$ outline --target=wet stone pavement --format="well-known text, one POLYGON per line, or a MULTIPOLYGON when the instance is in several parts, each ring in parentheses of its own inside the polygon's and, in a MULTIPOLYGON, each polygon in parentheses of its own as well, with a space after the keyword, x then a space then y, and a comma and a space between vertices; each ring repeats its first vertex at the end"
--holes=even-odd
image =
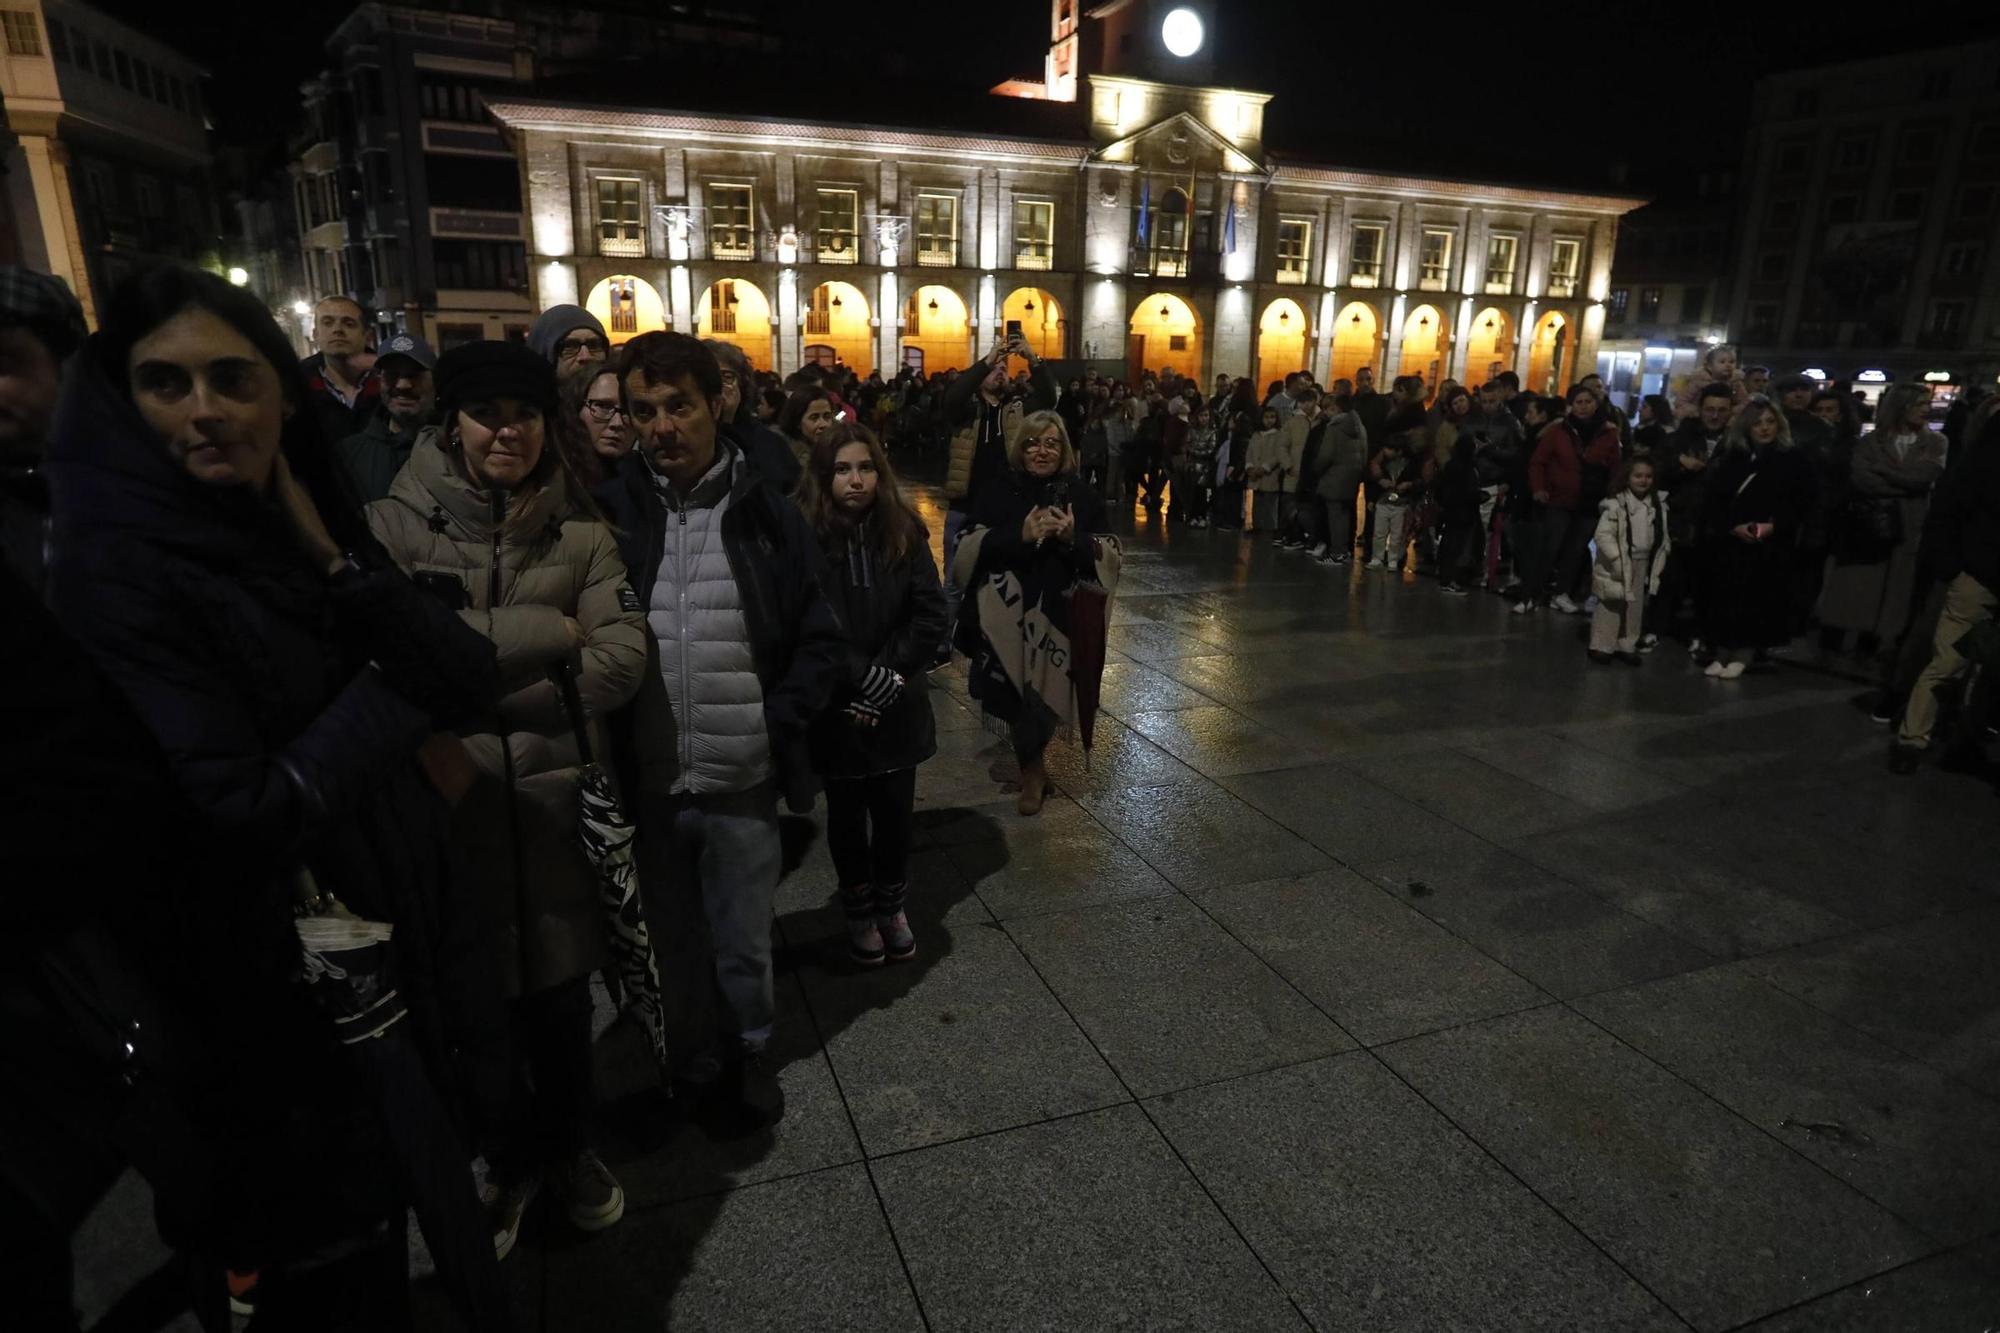
MULTIPOLYGON (((780 890, 783 1124, 750 1143, 711 1144, 691 1127, 661 1133, 606 1109, 605 1153, 629 1195, 625 1221, 587 1240, 540 1216, 507 1266, 530 1327, 554 1330, 1704 1330, 1808 1333, 1980 1330, 2000 1323, 2000 806, 1990 787, 1933 770, 1896 780, 1851 681, 1790 666, 1719 683, 1668 644, 1639 670, 1587 665, 1580 617, 1510 617, 1497 597, 1443 598, 1433 584, 1327 567, 1237 535, 1172 528, 1139 515, 1128 538, 1094 757, 1053 749, 1055 793, 1038 819, 1014 814, 1007 747, 981 728, 958 669, 934 677, 941 752, 921 770, 912 900, 919 959, 865 974, 845 965, 825 846, 816 837, 780 890)), ((602 1046, 607 1093, 634 1085, 636 1064, 615 1029, 602 1046)))

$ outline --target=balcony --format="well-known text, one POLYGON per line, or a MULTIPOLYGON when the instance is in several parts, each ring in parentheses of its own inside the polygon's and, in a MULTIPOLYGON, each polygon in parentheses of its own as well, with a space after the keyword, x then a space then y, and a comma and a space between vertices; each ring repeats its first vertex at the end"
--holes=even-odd
POLYGON ((917 265, 921 267, 954 267, 958 264, 956 244, 949 244, 927 249, 924 238, 919 238, 918 247, 915 252, 917 265))
POLYGON ((1052 257, 1048 248, 1020 252, 1015 255, 1014 266, 1017 270, 1048 271, 1052 268, 1052 257))
POLYGON ((1219 279, 1221 271, 1221 255, 1178 249, 1145 247, 1135 244, 1128 249, 1128 269, 1135 274, 1148 274, 1158 277, 1209 280, 1219 279))
POLYGON ((1382 265, 1379 261, 1357 261, 1351 264, 1347 282, 1349 287, 1371 289, 1380 286, 1382 265))
POLYGON ((600 236, 598 251, 601 256, 613 258, 645 258, 646 247, 643 237, 626 237, 600 236))
POLYGON ((1304 265, 1300 264, 1294 267, 1280 266, 1276 271, 1275 280, 1279 285, 1304 285, 1308 280, 1308 274, 1304 265))
POLYGON ((1548 296, 1552 298, 1574 298, 1577 292, 1578 280, 1574 275, 1552 275, 1549 281, 1548 296))
POLYGON ((1513 293, 1515 276, 1512 270, 1502 272, 1492 272, 1486 278, 1483 285, 1483 292, 1488 295, 1507 296, 1513 293))

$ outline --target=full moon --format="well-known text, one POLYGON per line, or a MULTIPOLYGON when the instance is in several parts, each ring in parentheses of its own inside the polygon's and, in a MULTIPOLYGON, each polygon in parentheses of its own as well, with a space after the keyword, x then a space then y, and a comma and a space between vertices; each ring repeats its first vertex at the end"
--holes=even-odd
POLYGON ((1164 44, 1174 56, 1184 58, 1194 55, 1201 47, 1204 37, 1204 29, 1200 17, 1189 8, 1176 8, 1167 14, 1162 25, 1161 33, 1164 44))

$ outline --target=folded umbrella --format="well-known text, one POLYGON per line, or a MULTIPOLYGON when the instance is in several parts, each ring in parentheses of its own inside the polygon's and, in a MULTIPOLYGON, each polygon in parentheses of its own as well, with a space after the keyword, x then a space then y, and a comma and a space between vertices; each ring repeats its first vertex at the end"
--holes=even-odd
POLYGON ((619 802, 610 774, 593 759, 585 719, 573 674, 566 665, 557 668, 557 682, 574 729, 582 763, 578 784, 578 841, 596 874, 613 964, 604 973, 614 1001, 640 1024, 663 1075, 668 1066, 666 1026, 658 966, 639 894, 633 854, 634 826, 619 802))

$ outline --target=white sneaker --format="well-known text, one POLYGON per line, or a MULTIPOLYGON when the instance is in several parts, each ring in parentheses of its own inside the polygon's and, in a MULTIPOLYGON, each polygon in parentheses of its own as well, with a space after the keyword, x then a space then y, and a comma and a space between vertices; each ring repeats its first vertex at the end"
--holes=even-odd
POLYGON ((1311 548, 1309 554, 1315 558, 1321 558, 1327 555, 1329 549, 1327 543, 1320 543, 1311 548))
POLYGON ((1384 562, 1378 558, 1371 558, 1365 562, 1364 568, 1372 570, 1381 570, 1384 566, 1384 562))
POLYGON ((1552 608, 1564 614, 1578 614, 1582 609, 1566 594, 1558 594, 1551 602, 1552 608))
POLYGON ((1723 676, 1725 671, 1724 664, 1717 659, 1710 662, 1703 672, 1706 676, 1719 678, 1723 676))
POLYGON ((1518 615, 1524 615, 1530 612, 1533 608, 1532 602, 1525 600, 1514 602, 1510 610, 1511 614, 1518 615))
POLYGON ((1722 667, 1717 673, 1722 679, 1731 680, 1741 677, 1745 673, 1746 665, 1743 661, 1731 661, 1722 667))

